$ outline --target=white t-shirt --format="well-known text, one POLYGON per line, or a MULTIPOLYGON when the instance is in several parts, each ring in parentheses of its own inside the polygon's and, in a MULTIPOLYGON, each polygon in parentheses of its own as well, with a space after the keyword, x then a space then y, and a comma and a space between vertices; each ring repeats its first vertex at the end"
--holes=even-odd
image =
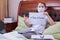
MULTIPOLYGON (((33 19, 30 20, 30 24, 32 24, 31 30, 32 29, 31 31, 35 31, 41 33, 44 31, 48 18, 47 16, 43 14, 44 12, 39 13, 38 14, 36 13, 35 17, 37 14, 37 17, 41 18, 37 20, 39 21, 35 21, 38 19, 33 20, 33 19), (39 17, 40 16, 42 17, 39 17)), ((32 13, 29 15, 34 15, 32 13)))

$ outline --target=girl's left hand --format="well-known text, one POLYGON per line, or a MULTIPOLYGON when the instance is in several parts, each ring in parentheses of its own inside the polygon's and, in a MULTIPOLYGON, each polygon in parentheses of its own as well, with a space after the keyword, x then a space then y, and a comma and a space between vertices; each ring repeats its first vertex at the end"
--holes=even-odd
POLYGON ((44 15, 48 16, 49 15, 48 12, 45 12, 44 15))

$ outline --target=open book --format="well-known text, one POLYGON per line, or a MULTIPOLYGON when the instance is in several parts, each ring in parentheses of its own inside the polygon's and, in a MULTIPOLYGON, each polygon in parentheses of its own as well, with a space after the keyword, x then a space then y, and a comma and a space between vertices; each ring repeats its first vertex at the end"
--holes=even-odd
POLYGON ((53 35, 33 35, 30 37, 34 40, 34 39, 37 40, 54 40, 54 39, 53 35))

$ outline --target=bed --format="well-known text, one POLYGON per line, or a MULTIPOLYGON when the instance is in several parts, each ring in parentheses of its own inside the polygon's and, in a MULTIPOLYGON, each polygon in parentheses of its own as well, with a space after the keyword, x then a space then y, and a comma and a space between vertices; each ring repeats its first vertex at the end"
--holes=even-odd
MULTIPOLYGON (((60 6, 58 6, 56 5, 54 6, 54 3, 53 6, 52 5, 47 5, 47 11, 53 20, 57 23, 54 25, 53 26, 56 26, 51 28, 51 26, 49 28, 46 29, 46 31, 44 32, 44 34, 51 34, 54 35, 55 39, 59 40, 60 39, 60 36, 57 35, 60 35, 60 31, 59 30, 60 30, 60 25, 59 24, 60 24, 59 20, 60 21, 60 6), (55 33, 58 32, 58 34, 53 34, 55 33), (53 30, 53 33, 51 31, 53 30), (56 30, 57 28, 58 30, 56 30), (52 30, 49 29, 52 29, 52 30), (55 32, 55 31, 57 31, 55 32), (49 31, 48 31, 49 30, 49 31), (54 30, 55 30, 55 31, 54 30), (50 31, 50 32, 49 31, 50 31)), ((26 25, 23 23, 21 24, 21 18, 23 16, 24 13, 29 14, 29 12, 37 12, 37 5, 39 2, 36 2, 36 1, 22 1, 19 3, 19 6, 18 6, 18 25, 16 29, 16 31, 20 30, 20 29, 24 29, 27 28, 26 25), (21 16, 20 18, 19 16, 21 16), (23 27, 21 27, 23 25, 23 27), (25 26, 25 27, 24 26, 25 26)), ((46 3, 46 2, 45 2, 46 3)), ((23 19, 22 20, 23 20, 23 19)))

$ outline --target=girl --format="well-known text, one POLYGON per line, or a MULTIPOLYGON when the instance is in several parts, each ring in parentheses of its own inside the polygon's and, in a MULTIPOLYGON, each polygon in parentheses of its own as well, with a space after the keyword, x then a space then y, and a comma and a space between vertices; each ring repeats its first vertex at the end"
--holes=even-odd
POLYGON ((41 2, 40 2, 37 7, 38 14, 39 13, 44 15, 44 19, 42 20, 45 20, 44 23, 40 23, 39 25, 33 25, 29 23, 28 16, 27 18, 25 14, 24 17, 24 21, 25 23, 29 28, 22 30, 21 30, 17 32, 24 35, 24 36, 28 37, 30 35, 31 36, 33 34, 28 34, 29 32, 33 33, 32 32, 36 33, 37 34, 42 34, 46 26, 47 21, 52 25, 55 23, 49 15, 48 12, 46 12, 47 7, 46 7, 45 3, 41 2), (35 28, 35 30, 33 31, 32 30, 35 28), (36 26, 38 27, 35 27, 36 26), (41 30, 41 28, 42 28, 42 29, 41 30), (27 35, 28 36, 26 36, 26 35, 27 35))

